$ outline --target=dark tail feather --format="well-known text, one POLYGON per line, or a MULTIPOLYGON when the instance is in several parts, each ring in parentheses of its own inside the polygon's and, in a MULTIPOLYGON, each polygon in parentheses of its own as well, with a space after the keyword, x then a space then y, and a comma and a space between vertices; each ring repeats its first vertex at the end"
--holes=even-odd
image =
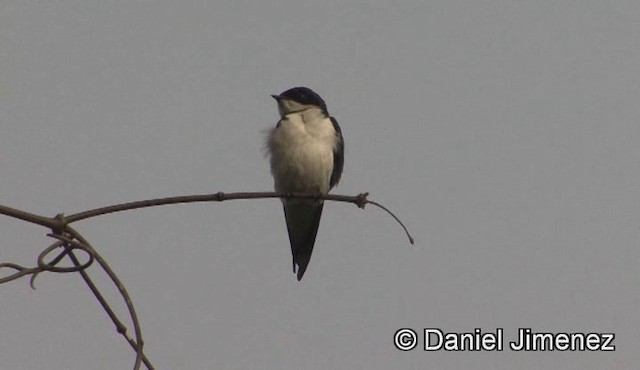
POLYGON ((306 270, 311 257, 318 229, 323 207, 323 203, 315 202, 301 202, 287 202, 284 206, 284 210, 290 242, 293 259, 293 267, 294 273, 296 272, 295 265, 298 265, 297 276, 298 281, 301 280, 306 270))

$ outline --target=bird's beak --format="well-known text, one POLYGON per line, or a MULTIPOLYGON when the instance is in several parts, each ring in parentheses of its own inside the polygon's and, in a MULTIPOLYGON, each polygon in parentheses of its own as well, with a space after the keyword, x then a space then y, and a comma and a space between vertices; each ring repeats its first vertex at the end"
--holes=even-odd
POLYGON ((272 97, 277 101, 279 102, 281 98, 279 95, 271 95, 271 97, 272 97))

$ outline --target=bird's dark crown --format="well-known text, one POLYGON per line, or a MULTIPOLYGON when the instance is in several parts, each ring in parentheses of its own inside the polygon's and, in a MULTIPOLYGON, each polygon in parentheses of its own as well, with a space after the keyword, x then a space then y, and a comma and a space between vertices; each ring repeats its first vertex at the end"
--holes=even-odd
POLYGON ((312 90, 306 87, 295 87, 281 93, 278 97, 284 99, 288 99, 296 102, 302 104, 309 105, 313 105, 321 108, 323 112, 327 112, 327 108, 326 104, 322 98, 316 93, 312 90))

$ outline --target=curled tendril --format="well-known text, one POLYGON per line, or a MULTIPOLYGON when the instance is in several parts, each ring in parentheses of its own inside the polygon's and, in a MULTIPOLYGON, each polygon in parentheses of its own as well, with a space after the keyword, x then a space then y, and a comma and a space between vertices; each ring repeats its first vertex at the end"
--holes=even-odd
POLYGON ((48 271, 61 273, 76 272, 88 268, 94 261, 94 256, 92 251, 82 244, 63 235, 55 234, 46 235, 59 240, 47 248, 38 256, 38 266, 44 271, 48 271), (80 250, 84 252, 88 255, 88 259, 85 263, 75 266, 58 267, 57 264, 73 250, 80 250), (49 253, 61 246, 63 246, 65 250, 61 252, 54 258, 50 262, 46 262, 45 259, 49 253))
POLYGON ((53 234, 49 234, 49 236, 58 240, 40 253, 37 259, 37 267, 26 267, 13 263, 0 263, 0 269, 3 268, 11 269, 17 271, 12 274, 0 278, 0 284, 14 280, 27 275, 31 275, 30 282, 31 289, 35 289, 35 278, 42 272, 47 271, 61 273, 77 272, 85 269, 92 265, 95 259, 92 251, 82 244, 63 235, 53 234), (88 255, 87 261, 76 266, 67 266, 61 267, 56 265, 66 256, 74 250, 80 250, 84 252, 88 255), (62 247, 65 249, 48 261, 46 260, 47 256, 55 250, 55 249, 62 247))
POLYGON ((23 276, 36 273, 40 271, 38 268, 29 268, 13 263, 0 263, 0 269, 5 268, 10 269, 18 271, 14 273, 1 278, 0 279, 0 284, 8 282, 19 278, 23 276))

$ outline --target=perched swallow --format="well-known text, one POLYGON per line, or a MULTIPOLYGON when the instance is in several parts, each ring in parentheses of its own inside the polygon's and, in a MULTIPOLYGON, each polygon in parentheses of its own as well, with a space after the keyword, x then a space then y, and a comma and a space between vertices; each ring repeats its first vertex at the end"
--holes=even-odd
MULTIPOLYGON (((306 87, 295 87, 272 97, 277 101, 280 119, 275 128, 269 131, 266 145, 269 156, 275 191, 288 193, 301 192, 327 194, 340 180, 344 163, 344 143, 341 131, 337 121, 329 115, 325 102, 318 94, 306 87)), ((313 249, 323 208, 323 200, 282 199, 293 260, 293 272, 297 274, 297 280, 301 280, 307 268, 313 249)))

